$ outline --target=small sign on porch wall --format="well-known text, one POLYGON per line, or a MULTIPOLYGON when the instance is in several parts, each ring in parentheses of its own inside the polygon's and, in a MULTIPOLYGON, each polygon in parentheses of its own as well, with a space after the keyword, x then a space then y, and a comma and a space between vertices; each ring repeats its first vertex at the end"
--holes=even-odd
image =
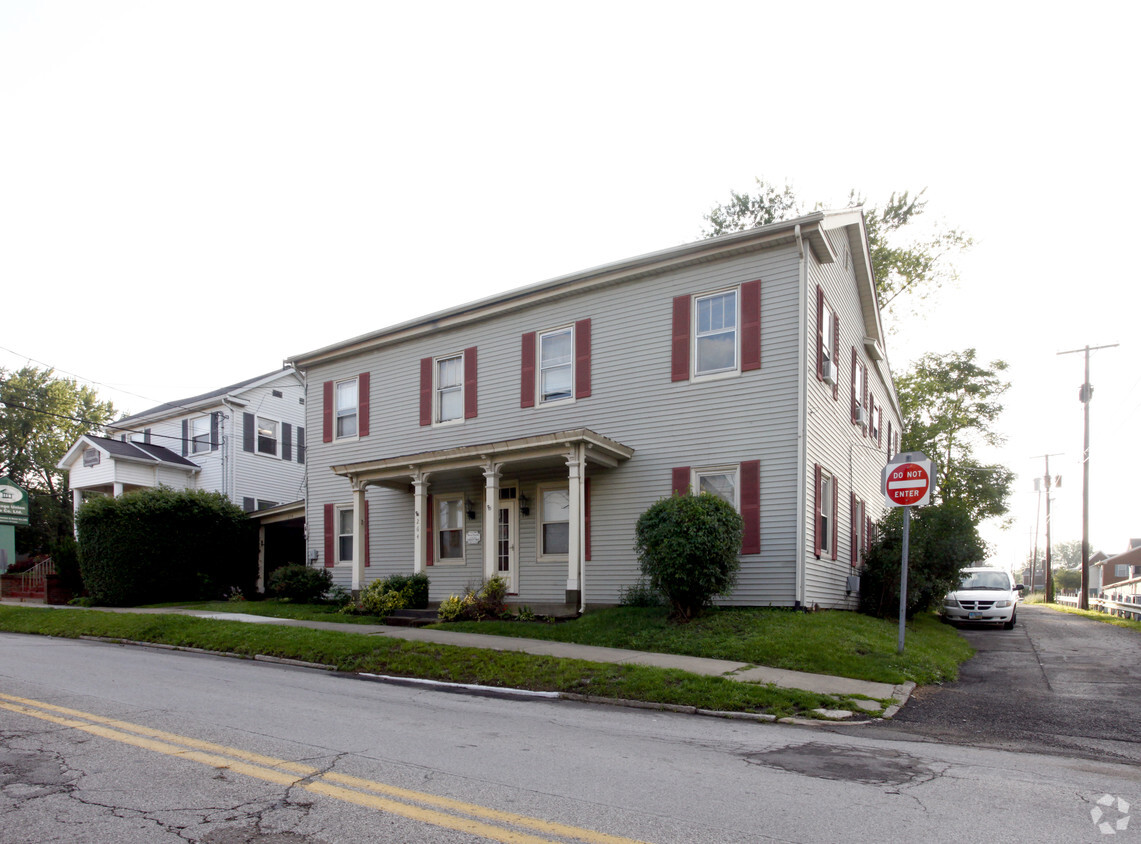
POLYGON ((99 465, 101 457, 101 454, 97 448, 87 448, 83 454, 83 466, 88 467, 99 465))
POLYGON ((480 544, 481 538, 481 532, 477 530, 469 530, 466 534, 466 544, 471 545, 476 545, 480 544))

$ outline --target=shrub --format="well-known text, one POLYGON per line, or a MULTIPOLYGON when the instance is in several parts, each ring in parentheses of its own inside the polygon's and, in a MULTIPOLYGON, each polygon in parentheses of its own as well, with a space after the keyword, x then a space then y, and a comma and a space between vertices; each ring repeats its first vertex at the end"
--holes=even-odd
POLYGON ((636 583, 628 587, 623 587, 619 592, 619 605, 626 607, 661 607, 664 603, 664 597, 648 583, 644 577, 640 577, 636 583))
POLYGON ((479 586, 469 586, 462 597, 452 595, 441 604, 436 615, 440 621, 481 620, 488 618, 502 618, 507 611, 504 599, 507 591, 507 582, 499 576, 494 576, 479 586))
POLYGON ((691 620, 716 597, 730 592, 736 583, 743 526, 742 518, 731 505, 719 497, 708 493, 697 495, 678 495, 659 500, 639 517, 635 530, 635 545, 644 575, 653 589, 664 595, 671 608, 671 617, 684 623, 691 620))
POLYGON ((75 596, 84 591, 79 562, 78 545, 73 537, 69 534, 58 539, 51 547, 50 553, 60 579, 60 586, 75 596))
POLYGON ((273 571, 268 582, 268 591, 276 597, 298 603, 313 603, 319 601, 333 586, 331 573, 325 568, 316 568, 301 564, 288 564, 273 571))
POLYGON ((229 588, 237 587, 246 593, 254 592, 257 573, 256 531, 244 512, 219 493, 154 488, 132 491, 118 498, 95 498, 84 504, 78 512, 80 570, 85 587, 97 604, 126 605, 164 601, 222 598, 229 588))
MULTIPOLYGON (((909 533, 907 617, 939 605, 945 595, 959 584, 961 570, 986 558, 986 548, 968 511, 949 502, 912 510, 909 533)), ((879 617, 898 619, 902 548, 902 508, 893 508, 878 524, 878 537, 870 545, 861 574, 859 610, 863 613, 879 617)))

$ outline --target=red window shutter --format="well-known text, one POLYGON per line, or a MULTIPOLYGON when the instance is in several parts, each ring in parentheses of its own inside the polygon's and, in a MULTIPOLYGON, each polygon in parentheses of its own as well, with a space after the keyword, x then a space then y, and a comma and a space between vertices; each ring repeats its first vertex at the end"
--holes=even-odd
POLYGON ((822 550, 822 504, 821 500, 822 482, 822 467, 818 464, 814 464, 814 511, 815 515, 814 526, 814 553, 816 557, 820 557, 822 550))
POLYGON ((529 332, 522 335, 521 361, 521 380, 520 407, 525 408, 533 407, 535 403, 536 377, 536 350, 537 336, 535 332, 529 332))
POLYGON ((835 561, 838 557, 838 484, 833 477, 832 488, 832 525, 831 548, 831 559, 835 561))
POLYGON ((370 522, 369 513, 369 503, 366 499, 364 503, 364 528, 363 532, 364 554, 364 566, 371 566, 370 553, 370 531, 369 526, 370 522))
POLYGON ((685 467, 677 467, 672 470, 672 493, 675 495, 685 495, 689 492, 691 481, 691 468, 687 466, 685 467))
POLYGON ((477 374, 477 347, 470 347, 464 350, 463 364, 464 374, 464 419, 476 418, 478 411, 477 374))
POLYGON ((850 495, 850 561, 852 565, 856 565, 859 545, 858 542, 859 521, 857 500, 853 491, 850 495))
POLYGON ((363 372, 358 377, 358 433, 359 437, 365 437, 369 435, 370 388, 370 372, 363 372))
POLYGON ((856 423, 857 404, 856 385, 856 380, 857 368, 859 365, 857 358, 857 352, 854 346, 851 349, 851 375, 850 379, 851 385, 851 420, 852 424, 856 423))
POLYGON ((584 481, 584 554, 586 562, 591 560, 591 480, 588 476, 584 481))
POLYGON ((759 460, 743 461, 740 465, 740 493, 741 515, 744 523, 741 554, 760 554, 760 483, 759 460))
POLYGON ((324 563, 325 567, 333 567, 336 561, 335 556, 335 520, 336 516, 335 505, 331 503, 324 504, 324 555, 325 559, 324 563))
POLYGON ((420 426, 432 425, 432 414, 433 398, 432 394, 433 384, 433 361, 431 357, 421 358, 420 367, 420 426))
POLYGON ((817 336, 816 374, 817 380, 823 380, 823 345, 825 341, 823 333, 824 298, 822 289, 818 284, 816 288, 817 297, 816 314, 817 336))
POLYGON ((833 353, 832 358, 836 366, 837 372, 837 376, 834 380, 833 389, 833 396, 834 400, 838 400, 838 383, 839 339, 840 333, 838 321, 838 317, 833 311, 833 320, 832 318, 833 330, 832 347, 833 353))
POLYGON ((756 280, 741 284, 741 371, 761 369, 761 280, 756 280))
POLYGON ((575 324, 575 398, 585 398, 591 396, 591 319, 578 320, 575 324))
POLYGON ((690 368, 690 324, 691 300, 689 296, 677 296, 673 301, 672 334, 672 357, 671 380, 675 382, 688 380, 690 368))
POLYGON ((334 391, 334 381, 325 381, 323 385, 323 405, 322 409, 323 423, 323 442, 327 443, 332 442, 333 438, 334 391))
POLYGON ((426 529, 425 533, 426 547, 426 565, 430 566, 434 566, 434 546, 435 542, 434 529, 434 509, 433 496, 429 493, 426 497, 427 514, 425 519, 426 529))

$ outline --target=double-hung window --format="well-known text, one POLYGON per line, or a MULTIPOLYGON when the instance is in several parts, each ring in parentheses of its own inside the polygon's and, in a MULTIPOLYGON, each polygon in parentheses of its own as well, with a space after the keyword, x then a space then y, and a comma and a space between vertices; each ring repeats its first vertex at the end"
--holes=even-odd
POLYGON ((337 382, 335 386, 335 438, 352 438, 358 436, 358 411, 359 395, 357 378, 344 381, 337 382))
POLYGON ((258 415, 256 433, 256 453, 275 456, 279 455, 279 422, 258 415))
POLYGON ((539 518, 540 530, 540 557, 564 557, 569 553, 570 509, 569 492, 567 487, 541 487, 538 491, 540 510, 539 518))
POLYGON ((353 561, 353 543, 354 511, 352 507, 338 507, 337 512, 337 563, 348 563, 353 561))
POLYGON ((820 330, 819 334, 820 346, 819 353, 822 364, 822 378, 825 368, 824 364, 835 364, 833 350, 835 316, 826 303, 821 305, 820 320, 820 330))
POLYGON ((694 470, 694 488, 698 494, 707 492, 717 496, 731 504, 735 509, 739 509, 738 490, 738 468, 727 468, 699 469, 694 470))
POLYGON ((738 292, 736 289, 694 298, 694 375, 699 376, 736 371, 738 367, 738 292))
POLYGON ((192 453, 197 453, 206 452, 211 450, 211 418, 208 416, 193 417, 190 421, 190 429, 191 447, 192 453))
POLYGON ((436 382, 435 386, 436 400, 436 412, 435 421, 439 423, 462 419, 464 415, 463 382, 463 354, 437 359, 435 363, 436 369, 436 382))
POLYGON ((539 360, 540 402, 544 403, 573 398, 574 336, 572 327, 542 333, 539 338, 539 360))
POLYGON ((437 559, 441 562, 464 562, 464 530, 465 526, 464 501, 463 496, 445 497, 436 497, 437 519, 437 531, 438 552, 437 559))
POLYGON ((820 511, 820 543, 821 553, 831 556, 835 550, 833 546, 834 520, 835 515, 833 511, 835 483, 834 477, 826 473, 821 476, 819 505, 820 511))

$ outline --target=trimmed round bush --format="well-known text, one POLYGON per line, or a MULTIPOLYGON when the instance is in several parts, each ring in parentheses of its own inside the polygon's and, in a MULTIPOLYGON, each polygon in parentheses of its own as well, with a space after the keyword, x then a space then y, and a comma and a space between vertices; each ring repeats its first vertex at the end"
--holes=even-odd
POLYGON ((319 601, 333 586, 331 574, 324 568, 315 568, 300 564, 288 564, 277 569, 269 576, 268 591, 276 597, 300 603, 313 603, 319 601))
POLYGON ((639 517, 635 531, 635 544, 643 574, 653 589, 666 597, 671 609, 671 618, 687 623, 719 596, 729 593, 735 587, 744 522, 731 504, 710 493, 697 495, 677 495, 657 501, 639 517))

